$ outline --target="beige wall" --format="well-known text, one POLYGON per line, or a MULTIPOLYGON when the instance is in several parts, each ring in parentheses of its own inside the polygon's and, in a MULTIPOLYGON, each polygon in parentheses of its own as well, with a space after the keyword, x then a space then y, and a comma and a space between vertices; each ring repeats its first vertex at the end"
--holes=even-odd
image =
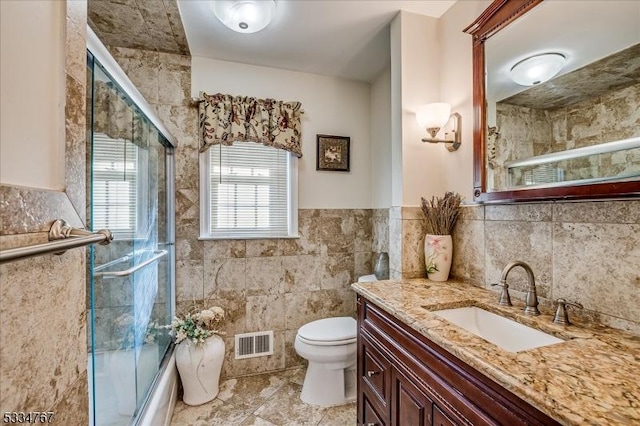
POLYGON ((415 113, 419 106, 427 103, 440 102, 440 71, 439 66, 440 46, 438 38, 438 19, 401 11, 391 23, 391 109, 392 155, 392 206, 420 206, 420 197, 438 194, 443 184, 440 160, 446 151, 443 147, 422 143, 421 139, 427 136, 426 130, 420 128, 416 120, 415 113))
POLYGON ((402 18, 402 14, 398 14, 393 20, 390 25, 390 55, 391 61, 390 68, 391 112, 391 130, 391 206, 398 206, 402 205, 403 198, 403 174, 402 176, 403 155, 402 82, 402 36, 401 32, 402 18))
POLYGON ((392 194, 391 188, 392 180, 391 150, 392 146, 391 137, 391 67, 381 73, 371 85, 371 190, 372 194, 371 207, 377 209, 390 207, 392 194))
POLYGON ((472 98, 473 94, 472 77, 472 43, 471 36, 461 31, 474 21, 492 1, 486 0, 466 0, 457 2, 439 19, 440 53, 439 59, 440 69, 440 91, 441 101, 450 103, 453 111, 459 112, 462 117, 462 144, 458 151, 452 153, 446 152, 441 156, 443 177, 442 181, 444 186, 437 193, 442 193, 448 190, 458 192, 468 201, 473 200, 473 109, 472 98))
POLYGON ((440 193, 439 188, 443 187, 442 159, 447 150, 441 145, 424 144, 421 139, 427 136, 426 129, 421 129, 417 122, 415 113, 419 106, 427 103, 440 102, 440 72, 438 58, 442 55, 438 34, 438 19, 401 11, 400 15, 401 19, 401 75, 402 87, 401 91, 402 125, 402 204, 392 204, 396 206, 419 206, 421 197, 429 197, 440 193))
MULTIPOLYGON (((85 43, 86 5, 84 1, 48 2, 1 1, 1 47, 2 111, 0 210, 0 248, 5 249, 47 242, 47 233, 52 219, 61 218, 81 228, 85 200, 85 82, 86 52, 85 43)), ((47 255, 0 265, 0 412, 53 411, 52 425, 88 425, 87 338, 85 306, 85 249, 77 248, 60 255, 47 255)))
POLYGON ((61 1, 10 1, 0 1, 0 90, 2 94, 0 104, 0 183, 59 190, 65 188, 64 161, 65 50, 65 27, 66 3, 61 1))
POLYGON ((300 101, 305 112, 302 117, 302 148, 303 156, 298 162, 298 208, 307 209, 338 208, 370 208, 372 187, 370 176, 371 165, 370 84, 339 78, 203 58, 193 56, 191 95, 197 97, 200 91, 286 100, 300 101), (350 172, 316 171, 316 134, 349 136, 351 145, 350 172))

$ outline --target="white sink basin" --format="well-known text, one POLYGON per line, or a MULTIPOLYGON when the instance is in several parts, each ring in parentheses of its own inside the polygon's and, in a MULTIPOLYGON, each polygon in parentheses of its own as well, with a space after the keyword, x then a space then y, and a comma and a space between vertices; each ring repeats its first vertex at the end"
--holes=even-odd
POLYGON ((504 317, 500 316, 477 307, 465 307, 433 311, 432 313, 496 345, 509 352, 518 352, 563 342, 563 340, 533 328, 524 325, 504 317))

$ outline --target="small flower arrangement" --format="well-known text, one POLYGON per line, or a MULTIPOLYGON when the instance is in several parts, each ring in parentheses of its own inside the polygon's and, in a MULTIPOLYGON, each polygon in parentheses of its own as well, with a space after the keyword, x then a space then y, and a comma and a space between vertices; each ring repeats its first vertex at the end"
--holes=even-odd
POLYGON ((164 327, 170 329, 170 333, 175 339, 175 343, 178 344, 185 340, 196 345, 200 345, 204 343, 207 338, 213 335, 224 335, 225 333, 219 329, 219 325, 225 319, 225 312, 221 307, 217 306, 195 312, 190 312, 181 317, 175 317, 171 324, 164 327))

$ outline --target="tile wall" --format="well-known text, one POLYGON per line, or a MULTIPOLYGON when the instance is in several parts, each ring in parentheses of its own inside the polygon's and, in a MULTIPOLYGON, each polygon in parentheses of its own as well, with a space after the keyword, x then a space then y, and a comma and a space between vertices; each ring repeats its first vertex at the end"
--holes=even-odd
POLYGON ((208 299, 210 303, 224 307, 228 314, 225 328, 226 358, 222 372, 226 378, 293 367, 303 363, 292 347, 298 328, 308 322, 331 316, 355 316, 355 296, 349 285, 361 275, 371 274, 372 268, 372 218, 370 210, 299 210, 299 239, 239 240, 217 240, 201 241, 202 253, 199 258, 192 253, 178 255, 177 275, 176 280, 178 309, 189 309, 192 300, 208 299), (257 331, 274 330, 274 352, 272 356, 241 360, 234 360, 234 334, 257 331))
POLYGON ((426 232, 423 213, 419 207, 391 207, 389 210, 389 246, 390 268, 390 279, 426 277, 424 257, 424 239, 426 232))
MULTIPOLYGON (((482 287, 493 289, 489 284, 499 282, 502 269, 509 261, 520 260, 529 263, 533 269, 543 310, 552 313, 552 301, 561 298, 584 304, 584 311, 571 310, 570 314, 597 321, 616 328, 627 329, 640 335, 640 306, 637 301, 640 287, 640 200, 569 203, 553 203, 465 207, 463 215, 454 232, 454 251, 452 275, 482 287)), ((513 289, 512 296, 524 298, 526 287, 526 276, 521 268, 516 268, 509 275, 509 283, 513 289)))
MULTIPOLYGON (((564 107, 551 110, 536 109, 503 103, 497 103, 496 122, 499 132, 495 142, 495 160, 490 164, 502 164, 507 161, 535 156, 640 136, 640 84, 635 84, 618 90, 564 107)), ((563 169, 565 180, 585 179, 595 176, 611 176, 637 174, 640 169, 640 148, 562 161, 558 163, 558 168, 563 169)), ((499 167, 493 167, 493 187, 504 188, 508 186, 506 169, 499 167)), ((523 171, 536 169, 532 167, 520 168, 513 172, 513 185, 523 185, 523 171)))

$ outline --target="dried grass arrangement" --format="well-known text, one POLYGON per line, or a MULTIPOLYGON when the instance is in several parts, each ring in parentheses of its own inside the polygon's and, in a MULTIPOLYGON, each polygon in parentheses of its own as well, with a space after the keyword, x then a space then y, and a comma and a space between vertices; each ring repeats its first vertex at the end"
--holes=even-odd
POLYGON ((460 207, 462 199, 458 193, 448 192, 442 197, 432 197, 430 201, 422 197, 422 210, 424 214, 427 234, 436 235, 451 235, 460 213, 460 207))

